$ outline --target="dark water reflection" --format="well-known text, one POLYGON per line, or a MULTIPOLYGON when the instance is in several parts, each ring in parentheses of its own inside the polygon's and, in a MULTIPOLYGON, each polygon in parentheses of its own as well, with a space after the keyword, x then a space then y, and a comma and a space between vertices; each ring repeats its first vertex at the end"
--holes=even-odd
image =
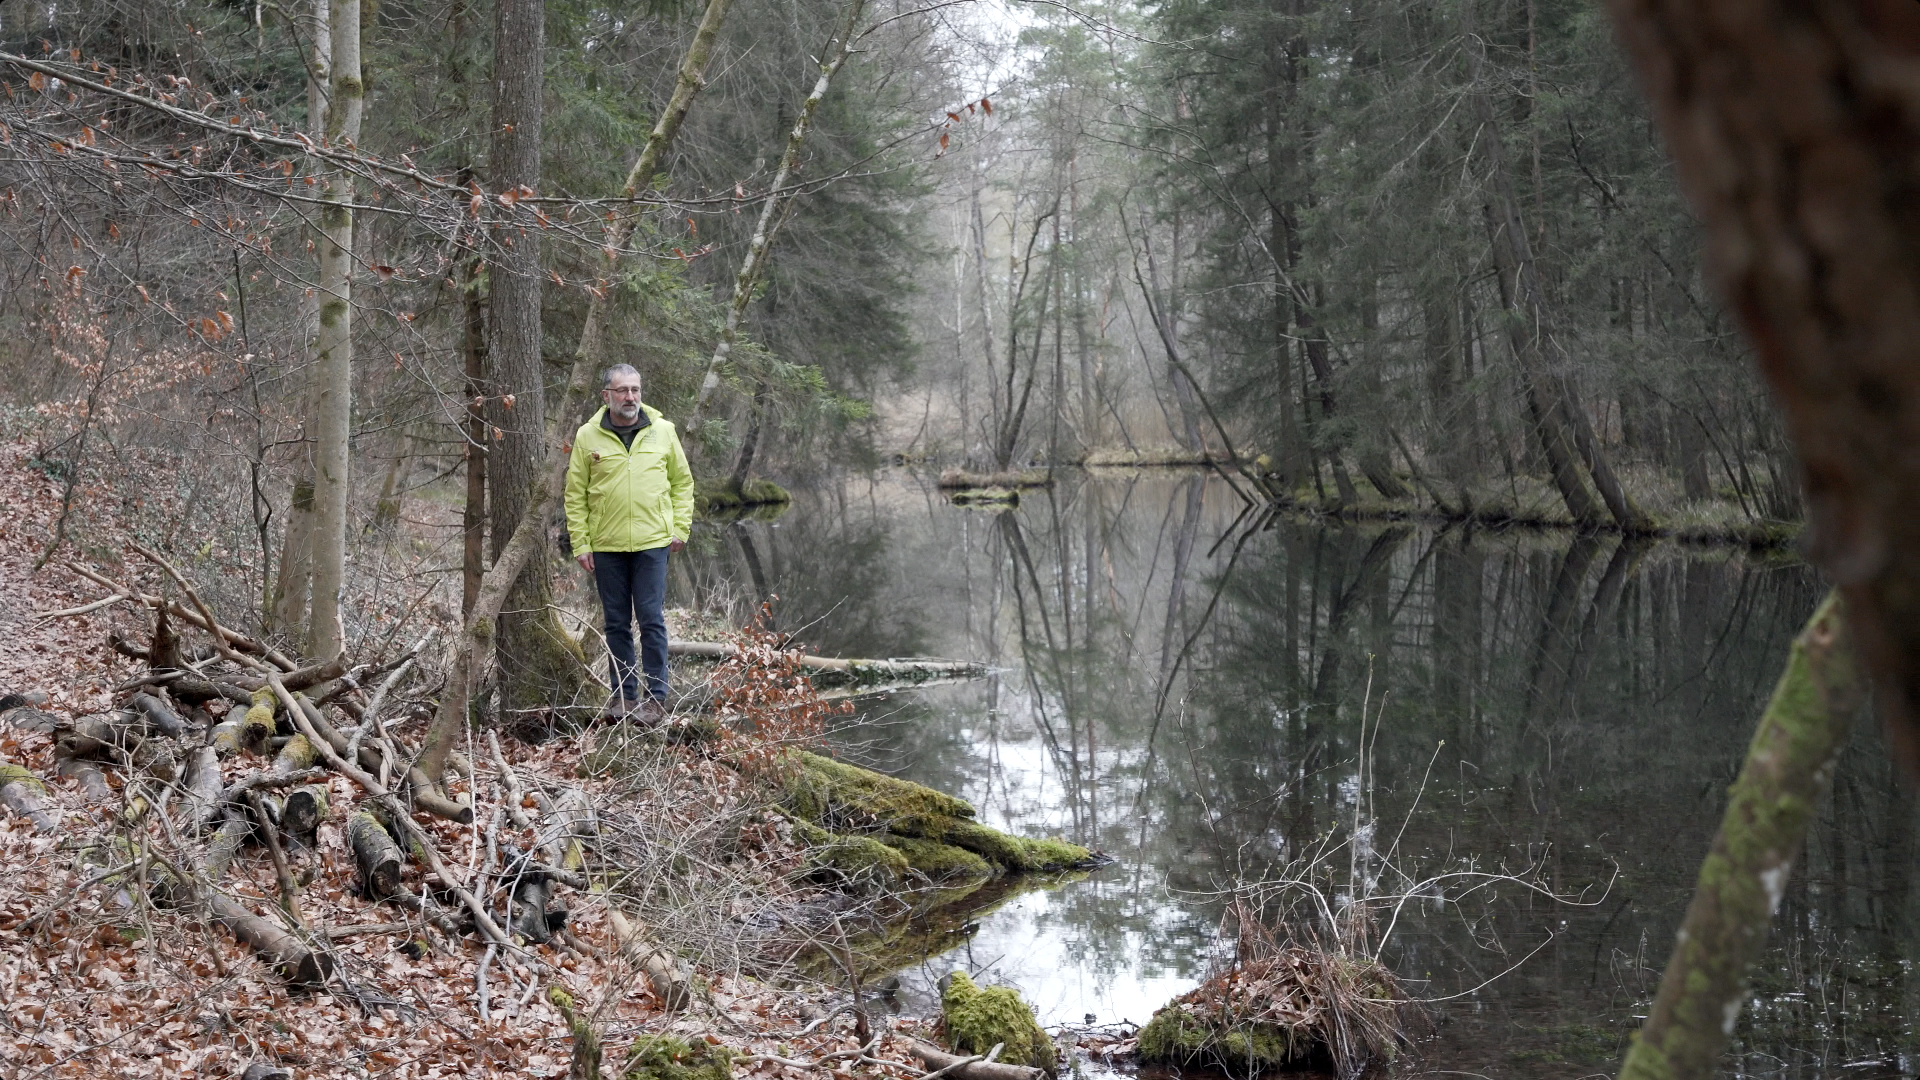
MULTIPOLYGON (((1227 892, 1327 843, 1347 844, 1357 816, 1376 822, 1368 860, 1341 846, 1334 862, 1392 893, 1413 877, 1464 867, 1520 874, 1577 905, 1511 884, 1406 906, 1382 954, 1419 997, 1440 998, 1420 1069, 1497 1077, 1609 1076, 1652 994, 1722 803, 1790 640, 1823 591, 1806 567, 1734 553, 1548 535, 1286 522, 1250 531, 1230 490, 1202 476, 1073 477, 1002 515, 952 507, 913 476, 886 474, 804 494, 785 518, 703 531, 682 590, 731 579, 780 598, 778 618, 823 652, 860 656, 948 655, 994 662, 995 677, 871 700, 840 740, 846 756, 965 796, 988 822, 1021 833, 1065 836, 1118 856, 1119 864, 1079 881, 1019 895, 984 916, 954 956, 927 959, 926 975, 964 961, 1020 986, 1049 1021, 1140 1021, 1203 973, 1227 892), (1370 779, 1360 777, 1363 701, 1367 711, 1370 779)), ((1870 729, 1854 740, 1787 896, 1730 1071, 1759 1076, 1913 1076, 1920 1065, 1915 805, 1870 729)))

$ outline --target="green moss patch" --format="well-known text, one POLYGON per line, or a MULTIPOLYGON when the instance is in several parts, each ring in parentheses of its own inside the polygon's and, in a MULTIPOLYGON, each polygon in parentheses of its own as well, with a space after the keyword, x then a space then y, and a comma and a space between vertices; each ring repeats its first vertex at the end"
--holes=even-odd
POLYGON ((622 1080, 731 1080, 732 1053, 728 1048, 701 1041, 692 1042, 670 1035, 640 1035, 632 1044, 621 1072, 622 1080))
POLYGON ((942 995, 942 1022, 950 1047, 959 1054, 986 1054, 997 1044, 1002 1046, 998 1061, 1038 1068, 1053 1076, 1059 1063, 1054 1044, 1038 1024, 1032 1010, 1011 987, 980 988, 964 972, 957 971, 948 976, 942 995))
POLYGON ((33 794, 44 794, 44 788, 40 780, 29 770, 21 766, 0 760, 0 787, 16 784, 20 784, 33 794))
POLYGON ((995 867, 979 854, 941 842, 892 834, 882 834, 879 841, 903 856, 908 867, 932 881, 943 882, 983 880, 995 876, 995 867))

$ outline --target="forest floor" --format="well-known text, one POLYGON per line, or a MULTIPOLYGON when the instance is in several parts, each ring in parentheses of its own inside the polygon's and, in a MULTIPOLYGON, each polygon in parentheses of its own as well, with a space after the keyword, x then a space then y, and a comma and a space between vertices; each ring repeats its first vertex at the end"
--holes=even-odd
MULTIPOLYGON (((905 1041, 920 1022, 879 1018, 863 1057, 851 1014, 829 1017, 850 995, 798 975, 790 960, 820 929, 795 911, 859 914, 799 882, 800 847, 739 772, 673 745, 615 746, 628 733, 607 728, 533 747, 505 739, 499 760, 477 747, 464 788, 479 810, 472 827, 415 815, 446 859, 472 873, 495 842, 539 845, 535 830, 511 828, 504 766, 532 793, 582 788, 600 816, 587 868, 663 876, 630 913, 690 965, 691 1004, 669 1011, 600 893, 555 886, 570 914, 566 932, 545 945, 483 946, 477 934, 435 934, 412 910, 362 899, 341 825, 362 795, 339 775, 327 781, 333 812, 310 841, 285 852, 295 890, 286 894, 268 849, 243 847, 219 889, 332 957, 333 975, 322 989, 300 990, 218 925, 148 901, 146 888, 201 845, 173 831, 164 797, 133 771, 106 770, 112 797, 93 801, 75 781, 57 776, 52 733, 0 722, 0 756, 38 777, 52 829, 40 832, 28 818, 0 812, 0 1074, 14 1077, 99 1076, 234 1077, 262 1062, 303 1077, 565 1076, 574 1063, 575 1035, 550 990, 565 990, 604 1045, 604 1076, 649 1078, 921 1076, 905 1041), (645 759, 641 771, 582 768, 585 758, 613 750, 645 759)), ((41 620, 34 613, 84 605, 104 594, 55 561, 35 570, 59 515, 62 486, 31 462, 27 445, 0 443, 0 692, 43 691, 45 711, 68 720, 111 707, 115 686, 143 669, 104 644, 110 630, 146 637, 143 614, 122 603, 83 615, 41 620)), ((268 762, 242 753, 227 760, 224 782, 268 762)), ((91 506, 88 533, 109 536, 118 524, 91 506)), ((445 883, 410 868, 409 887, 429 895, 445 883)))

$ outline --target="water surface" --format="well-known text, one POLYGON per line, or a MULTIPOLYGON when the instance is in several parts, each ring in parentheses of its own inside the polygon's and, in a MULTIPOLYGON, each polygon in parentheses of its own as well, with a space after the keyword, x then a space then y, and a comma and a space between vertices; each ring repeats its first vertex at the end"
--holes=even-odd
MULTIPOLYGON (((1378 951, 1417 997, 1436 999, 1416 1072, 1499 1077, 1610 1076, 1649 1002, 1732 779, 1792 637, 1824 591, 1813 573, 1790 558, 1535 532, 1255 520, 1220 479, 1193 474, 1071 475, 1004 514, 949 506, 924 480, 899 470, 803 490, 785 517, 702 530, 676 590, 710 590, 730 578, 755 596, 778 595, 777 620, 819 651, 846 656, 950 655, 993 663, 991 678, 870 698, 838 740, 844 756, 969 798, 987 823, 1022 834, 1063 836, 1114 855, 1115 866, 1045 888, 996 896, 990 908, 944 929, 902 974, 905 1005, 925 1007, 928 981, 957 965, 1019 987, 1047 1022, 1139 1022, 1205 975, 1231 898, 1320 852, 1328 906, 1337 909, 1351 890, 1394 894, 1439 872, 1509 874, 1512 881, 1454 877, 1405 907, 1378 951)), ((1862 724, 1790 887, 1728 1075, 1894 1077, 1920 1072, 1916 809, 1869 724, 1862 724)))

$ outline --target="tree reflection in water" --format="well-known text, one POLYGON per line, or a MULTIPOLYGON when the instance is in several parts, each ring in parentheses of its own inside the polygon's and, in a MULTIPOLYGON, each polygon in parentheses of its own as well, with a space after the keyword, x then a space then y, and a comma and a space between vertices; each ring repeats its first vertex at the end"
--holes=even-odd
MULTIPOLYGON (((993 825, 1096 845, 1121 861, 1088 879, 1018 896, 989 914, 955 955, 926 963, 930 975, 963 960, 1020 984, 1050 1020, 1138 1020, 1199 977, 1211 949, 1219 908, 1204 900, 1352 827, 1362 694, 1386 699, 1373 755, 1371 800, 1402 855, 1421 866, 1538 867, 1542 883, 1565 895, 1618 878, 1600 906, 1565 907, 1513 888, 1465 904, 1411 904, 1384 956, 1415 991, 1437 999, 1473 987, 1537 948, 1532 960, 1475 994, 1439 1004, 1422 1066, 1498 1075, 1579 1076, 1611 1070, 1651 996, 1731 781, 1791 638, 1823 591, 1810 570, 1784 557, 1518 530, 1492 534, 1420 524, 1361 525, 1254 516, 1219 482, 1199 475, 1067 476, 1004 514, 954 508, 912 476, 891 474, 804 492, 781 520, 725 526, 676 589, 711 589, 722 578, 780 598, 779 623, 822 651, 861 656, 950 655, 991 661, 992 678, 868 700, 839 739, 843 754, 967 797, 993 825)), ((1736 1050, 1747 1075, 1812 1076, 1850 1062, 1849 1076, 1907 1076, 1920 1060, 1915 804, 1864 724, 1791 886, 1736 1050)))

